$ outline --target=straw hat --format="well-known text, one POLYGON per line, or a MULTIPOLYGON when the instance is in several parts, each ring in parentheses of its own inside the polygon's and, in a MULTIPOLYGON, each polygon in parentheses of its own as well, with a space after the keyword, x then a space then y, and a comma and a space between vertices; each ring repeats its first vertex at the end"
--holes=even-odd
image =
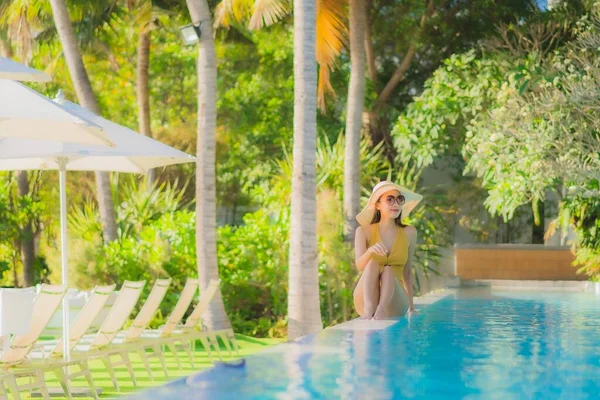
POLYGON ((375 206, 378 199, 386 192, 392 190, 398 190, 405 198, 405 203, 401 208, 402 214, 402 218, 406 218, 410 213, 419 203, 423 199, 422 195, 413 192, 401 186, 389 181, 382 181, 375 186, 364 209, 358 214, 356 218, 360 225, 365 226, 370 225, 376 210, 375 206))

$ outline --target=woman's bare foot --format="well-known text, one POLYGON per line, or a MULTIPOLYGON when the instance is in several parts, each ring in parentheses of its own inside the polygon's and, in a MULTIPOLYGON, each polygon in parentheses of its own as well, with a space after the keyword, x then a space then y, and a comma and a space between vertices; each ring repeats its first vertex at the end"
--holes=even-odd
POLYGON ((384 309, 382 308, 384 307, 378 307, 372 319, 377 320, 382 320, 386 319, 386 314, 384 309))

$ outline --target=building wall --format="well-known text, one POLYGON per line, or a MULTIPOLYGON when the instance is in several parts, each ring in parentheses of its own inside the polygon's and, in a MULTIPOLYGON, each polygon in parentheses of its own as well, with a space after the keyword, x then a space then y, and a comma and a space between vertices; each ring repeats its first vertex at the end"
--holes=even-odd
POLYGON ((518 280, 586 280, 588 276, 577 274, 577 269, 570 264, 574 261, 574 256, 569 248, 538 245, 496 245, 492 246, 458 246, 455 251, 456 273, 461 279, 495 279, 518 280))

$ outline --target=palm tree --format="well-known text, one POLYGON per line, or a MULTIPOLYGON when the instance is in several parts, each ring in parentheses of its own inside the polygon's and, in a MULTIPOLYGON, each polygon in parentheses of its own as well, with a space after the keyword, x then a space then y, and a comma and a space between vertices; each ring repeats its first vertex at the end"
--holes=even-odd
POLYGON ((348 93, 345 138, 344 179, 344 188, 343 193, 345 222, 344 227, 345 240, 353 245, 354 233, 358 223, 355 218, 359 211, 360 203, 360 157, 359 150, 363 123, 362 119, 365 93, 365 65, 366 53, 365 49, 366 5, 364 0, 349 0, 349 20, 351 71, 348 93))
MULTIPOLYGON (((127 0, 127 5, 139 30, 137 50, 136 77, 137 102, 138 106, 138 118, 139 132, 146 136, 152 137, 150 107, 149 74, 151 43, 151 31, 154 23, 152 10, 153 6, 152 1, 148 0, 127 0)), ((150 186, 156 181, 156 170, 152 169, 147 173, 147 181, 150 186)))
MULTIPOLYGON (((200 284, 202 288, 206 287, 210 279, 219 278, 217 259, 216 232, 216 180, 215 167, 216 157, 217 67, 215 43, 213 37, 212 18, 207 0, 185 0, 194 23, 200 24, 201 34, 199 46, 197 69, 198 77, 198 129, 197 152, 196 185, 196 233, 197 259, 200 284)), ((215 329, 229 328, 231 326, 225 311, 220 291, 204 316, 208 325, 215 329)))
MULTIPOLYGON (((350 41, 351 77, 349 86, 346 125, 346 141, 344 171, 344 193, 345 237, 348 242, 353 243, 353 237, 356 226, 355 217, 359 211, 360 191, 360 168, 359 151, 365 90, 365 49, 366 7, 365 0, 350 0, 350 41)), ((320 109, 325 111, 325 93, 334 93, 329 80, 329 74, 343 46, 343 40, 348 30, 343 21, 344 0, 317 0, 316 35, 316 58, 321 67, 319 71, 318 100, 320 109)), ((253 4, 240 0, 223 0, 216 8, 216 25, 229 26, 232 17, 239 22, 245 18, 249 18, 249 29, 257 29, 278 21, 290 12, 287 1, 281 0, 270 2, 255 0, 253 4)))
MULTIPOLYGON (((151 38, 151 31, 149 26, 141 26, 139 32, 137 52, 137 91, 138 113, 138 121, 140 133, 149 137, 152 137, 150 110, 149 79, 149 62, 151 38)), ((147 181, 150 186, 153 184, 156 178, 156 171, 153 169, 147 173, 147 181)))
MULTIPOLYGON (((50 0, 54 20, 74 87, 80 102, 84 107, 99 115, 100 111, 95 96, 90 83, 88 75, 84 65, 77 41, 69 15, 65 0, 50 0)), ((98 193, 98 200, 104 238, 106 242, 112 241, 117 239, 117 228, 113 202, 109 178, 109 174, 104 172, 96 172, 96 181, 98 193)))
POLYGON ((288 339, 292 339, 322 330, 319 296, 316 219, 316 155, 317 127, 316 121, 317 103, 317 67, 315 58, 316 48, 316 22, 317 8, 315 0, 295 0, 294 8, 294 133, 290 239, 289 289, 288 298, 288 339))
MULTIPOLYGON (((322 329, 319 298, 316 219, 316 105, 325 110, 325 93, 333 91, 329 79, 329 74, 342 47, 346 28, 342 21, 344 0, 296 0, 293 5, 294 23, 294 79, 295 85, 294 134, 290 245, 288 309, 288 339, 293 339, 322 329), (318 83, 316 61, 320 64, 318 83)), ((249 17, 249 29, 257 29, 275 23, 291 12, 288 0, 267 1, 257 0, 250 2, 239 0, 222 0, 215 12, 215 25, 228 27, 232 16, 238 23, 249 17)))
MULTIPOLYGON (((330 82, 330 73, 334 66, 336 58, 340 55, 347 32, 347 28, 343 21, 346 0, 316 0, 316 33, 315 37, 316 43, 316 59, 320 66, 319 70, 318 91, 318 105, 321 110, 325 111, 325 94, 333 94, 333 89, 330 82)), ((232 18, 238 22, 248 20, 248 27, 252 30, 260 29, 279 21, 291 13, 290 0, 253 0, 249 1, 243 0, 221 0, 215 11, 215 26, 229 27, 232 18)))

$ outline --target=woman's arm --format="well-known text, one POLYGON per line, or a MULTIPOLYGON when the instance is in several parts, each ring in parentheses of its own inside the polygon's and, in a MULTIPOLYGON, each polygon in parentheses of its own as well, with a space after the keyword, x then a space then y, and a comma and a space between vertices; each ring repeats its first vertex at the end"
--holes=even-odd
POLYGON ((409 241, 408 258, 403 270, 404 285, 408 296, 409 302, 409 313, 414 311, 413 295, 413 291, 412 272, 413 267, 412 263, 416 245, 417 243, 417 230, 412 226, 408 226, 405 228, 405 232, 409 241))
POLYGON ((387 251, 382 243, 377 243, 371 247, 367 249, 367 239, 365 233, 360 225, 355 232, 355 263, 358 270, 361 271, 363 270, 370 260, 373 253, 381 255, 385 255, 387 251))

